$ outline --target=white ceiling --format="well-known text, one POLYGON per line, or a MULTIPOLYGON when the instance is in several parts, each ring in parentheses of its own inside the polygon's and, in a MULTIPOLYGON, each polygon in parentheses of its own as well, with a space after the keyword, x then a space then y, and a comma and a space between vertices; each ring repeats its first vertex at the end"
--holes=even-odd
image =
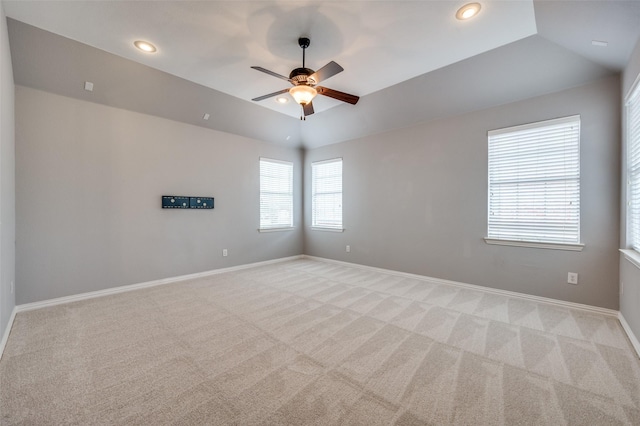
MULTIPOLYGON (((322 85, 361 97, 445 66, 535 34, 536 24, 532 0, 508 1, 483 0, 481 14, 469 21, 458 21, 454 14, 465 1, 356 1, 336 2, 280 1, 214 1, 196 2, 174 1, 5 1, 6 14, 15 19, 245 100, 289 87, 288 83, 251 69, 251 65, 257 65, 287 76, 292 69, 301 66, 302 52, 297 43, 298 37, 307 36, 312 40, 307 53, 307 66, 316 70, 333 59, 346 69, 322 85), (133 47, 134 40, 147 40, 159 48, 156 54, 144 54, 133 47)), ((271 98, 258 103, 263 106, 297 118, 301 110, 293 101, 283 106, 271 98)), ((320 96, 313 102, 316 113, 342 104, 330 98, 320 96)))
POLYGON ((9 34, 15 84, 289 146, 312 148, 532 97, 573 87, 622 71, 640 35, 640 0, 523 0, 483 1, 481 14, 468 22, 456 21, 455 10, 467 1, 270 1, 31 1, 1 0, 9 22, 9 34), (316 113, 304 122, 297 119, 301 111, 293 102, 283 106, 270 99, 255 103, 249 99, 286 88, 288 83, 249 68, 255 64, 284 75, 301 65, 301 50, 296 43, 299 36, 310 36, 311 45, 307 52, 307 66, 317 69, 333 59, 346 69, 322 85, 362 97, 355 107, 319 95, 314 102, 316 113), (149 56, 133 48, 133 40, 151 40, 160 50, 149 56), (84 80, 95 82, 94 92, 83 91, 84 80), (592 40, 608 41, 608 47, 592 46, 592 40), (203 113, 210 113, 210 120, 202 120, 203 113))

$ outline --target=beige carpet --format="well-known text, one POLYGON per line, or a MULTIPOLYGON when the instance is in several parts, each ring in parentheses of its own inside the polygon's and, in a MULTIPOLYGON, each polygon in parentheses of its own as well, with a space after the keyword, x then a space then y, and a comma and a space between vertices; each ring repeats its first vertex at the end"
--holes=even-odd
POLYGON ((617 319, 609 317, 314 260, 297 260, 17 314, 0 367, 0 419, 2 424, 53 425, 67 424, 292 425, 418 425, 428 424, 531 425, 593 425, 640 424, 640 365, 617 319))

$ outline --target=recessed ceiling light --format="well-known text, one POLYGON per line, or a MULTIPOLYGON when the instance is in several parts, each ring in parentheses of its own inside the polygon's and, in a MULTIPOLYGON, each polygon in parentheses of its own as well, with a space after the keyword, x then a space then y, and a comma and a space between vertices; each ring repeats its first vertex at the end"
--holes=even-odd
POLYGON ((276 101, 281 104, 283 104, 288 103, 289 99, 288 97, 284 96, 280 96, 276 98, 276 101))
POLYGON ((134 42, 134 45, 139 49, 145 52, 149 53, 153 53, 157 50, 155 46, 148 42, 139 40, 134 42))
POLYGON ((456 18, 459 20, 466 20, 471 18, 478 14, 481 8, 480 3, 470 3, 461 7, 456 13, 456 18))
POLYGON ((608 42, 606 41, 592 40, 592 45, 595 46, 602 47, 606 47, 608 46, 608 42))

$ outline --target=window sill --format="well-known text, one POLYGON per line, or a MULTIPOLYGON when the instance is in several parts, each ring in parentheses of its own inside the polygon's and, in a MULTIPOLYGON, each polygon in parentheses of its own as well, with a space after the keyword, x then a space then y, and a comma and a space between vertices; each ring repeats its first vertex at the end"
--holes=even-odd
POLYGON ((282 228, 270 228, 258 229, 258 232, 262 233, 275 232, 290 231, 296 229, 293 227, 284 227, 282 228))
POLYGON ((640 253, 632 249, 620 249, 620 251, 624 256, 626 260, 627 260, 639 269, 640 269, 640 253))
POLYGON ((583 244, 577 244, 561 243, 563 244, 553 243, 532 242, 526 241, 508 240, 485 238, 484 239, 486 243, 492 245, 499 245, 520 247, 535 248, 558 250, 575 251, 582 251, 586 245, 583 244))
POLYGON ((345 231, 344 230, 343 228, 337 228, 319 227, 311 227, 312 230, 317 231, 336 232, 340 233, 345 231))

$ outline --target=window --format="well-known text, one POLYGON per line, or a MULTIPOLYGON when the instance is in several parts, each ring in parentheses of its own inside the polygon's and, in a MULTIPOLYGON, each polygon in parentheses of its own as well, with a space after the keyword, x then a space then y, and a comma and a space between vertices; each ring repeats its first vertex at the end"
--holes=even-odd
POLYGON ((312 227, 333 230, 342 231, 342 158, 312 163, 312 227))
POLYGON ((293 228, 293 164, 289 162, 260 158, 260 230, 268 230, 293 228))
POLYGON ((573 116, 497 130, 488 132, 488 163, 489 177, 488 200, 488 230, 487 243, 572 250, 583 250, 580 241, 580 160, 579 156, 580 116, 573 116))
POLYGON ((626 136, 627 146, 627 183, 628 181, 627 196, 628 207, 627 214, 627 224, 628 246, 639 252, 640 252, 640 82, 636 82, 635 87, 630 93, 629 97, 626 103, 626 126, 627 132, 626 136))

